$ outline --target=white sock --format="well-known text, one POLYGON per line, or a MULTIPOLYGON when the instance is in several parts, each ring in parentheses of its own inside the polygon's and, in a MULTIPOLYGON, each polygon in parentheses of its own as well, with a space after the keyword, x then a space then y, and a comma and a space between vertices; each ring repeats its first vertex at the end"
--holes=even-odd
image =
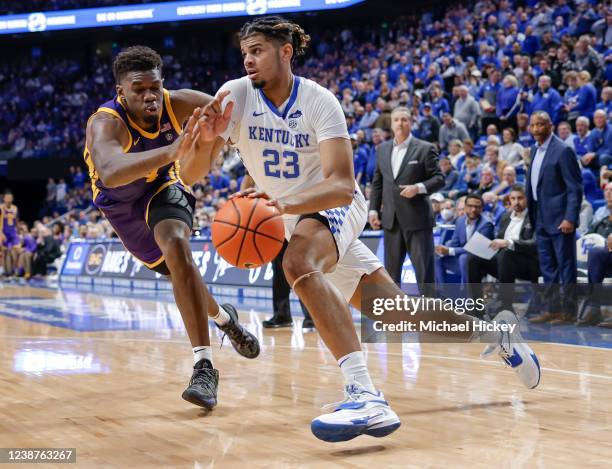
POLYGON ((205 359, 209 360, 212 365, 212 350, 210 346, 198 346, 193 348, 194 358, 194 364, 197 364, 201 359, 205 359))
POLYGON ((228 323, 231 319, 229 315, 222 306, 218 306, 218 311, 216 315, 214 316, 210 316, 214 321, 217 325, 222 326, 228 323))
POLYGON ((337 361, 344 376, 345 384, 349 385, 357 382, 368 391, 373 393, 377 393, 370 377, 363 351, 354 351, 342 357, 337 361))
MULTIPOLYGON (((501 332, 497 331, 487 331, 482 328, 479 330, 474 330, 470 342, 497 344, 501 341, 501 332)), ((481 323, 486 323, 488 322, 478 319, 474 318, 474 323, 478 322, 481 323)))

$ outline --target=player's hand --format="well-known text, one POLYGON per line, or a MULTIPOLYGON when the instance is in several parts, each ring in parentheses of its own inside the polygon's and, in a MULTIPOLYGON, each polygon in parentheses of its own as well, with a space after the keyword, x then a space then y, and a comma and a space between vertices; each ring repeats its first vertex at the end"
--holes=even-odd
POLYGON ((230 94, 229 89, 221 93, 206 106, 201 110, 201 116, 198 120, 198 124, 200 131, 200 139, 202 143, 208 143, 213 141, 226 130, 229 124, 234 105, 234 101, 230 101, 222 112, 222 104, 225 98, 230 94))
POLYGON ((562 233, 567 234, 568 234, 574 231, 574 224, 571 222, 567 220, 563 220, 559 226, 558 228, 562 233))
POLYGON ((173 144, 174 148, 171 157, 171 161, 184 159, 192 153, 198 150, 199 146, 199 135, 200 131, 197 125, 198 119, 201 113, 201 109, 199 107, 194 110, 180 136, 173 144))
POLYGON ((610 233, 607 238, 607 243, 608 249, 611 253, 612 251, 612 233, 610 233))
POLYGON ((419 191, 419 190, 417 185, 399 185, 400 189, 402 189, 400 193, 400 196, 410 199, 417 195, 419 191))
POLYGON ((494 250, 497 250, 508 247, 510 243, 507 240, 503 239, 495 239, 490 243, 489 247, 494 250))
POLYGON ((229 196, 228 199, 230 199, 249 196, 250 194, 259 193, 263 194, 266 196, 262 198, 268 198, 266 194, 257 190, 258 189, 250 187, 242 191, 239 191, 229 196))
POLYGON ((267 206, 275 208, 279 213, 281 215, 282 215, 288 212, 289 206, 288 204, 278 199, 269 199, 266 203, 267 206))
POLYGON ((238 197, 259 198, 265 199, 267 206, 276 208, 281 215, 287 212, 289 206, 287 203, 283 202, 278 199, 271 199, 269 195, 263 191, 253 188, 248 188, 248 189, 233 194, 228 198, 230 199, 238 197))
POLYGON ((378 230, 381 226, 381 222, 378 213, 372 212, 368 214, 368 221, 369 223, 372 228, 378 230))

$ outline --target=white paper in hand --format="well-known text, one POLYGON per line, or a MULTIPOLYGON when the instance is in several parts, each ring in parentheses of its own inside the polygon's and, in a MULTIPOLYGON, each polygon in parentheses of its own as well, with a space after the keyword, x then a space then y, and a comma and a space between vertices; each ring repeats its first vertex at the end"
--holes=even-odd
POLYGON ((468 241, 464 247, 470 253, 484 259, 489 260, 499 251, 490 248, 491 240, 487 238, 479 232, 475 232, 468 241))

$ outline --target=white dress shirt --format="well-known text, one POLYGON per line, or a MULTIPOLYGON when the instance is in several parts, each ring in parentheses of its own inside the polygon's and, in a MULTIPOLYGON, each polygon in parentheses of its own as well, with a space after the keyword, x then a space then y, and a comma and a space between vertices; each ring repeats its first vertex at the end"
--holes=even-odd
POLYGON ((402 163, 405 157, 409 145, 412 138, 411 133, 403 142, 398 144, 394 141, 391 157, 392 174, 394 178, 397 178, 402 163))
MULTIPOLYGON (((412 139, 412 134, 408 134, 410 135, 400 144, 396 144, 394 139, 394 144, 391 157, 391 162, 393 175, 394 179, 398 176, 401 166, 406 155, 407 149, 412 139)), ((427 189, 423 183, 417 183, 418 191, 419 194, 427 194, 427 189)))
POLYGON ((523 210, 522 212, 518 214, 513 211, 511 215, 511 220, 504 234, 504 239, 510 242, 509 249, 514 249, 514 242, 520 238, 520 234, 521 230, 527 211, 523 210))
MULTIPOLYGON (((392 173, 394 180, 398 176, 401 166, 406 155, 407 149, 412 139, 412 134, 408 134, 410 135, 401 143, 397 144, 395 140, 393 141, 393 145, 391 157, 391 163, 392 173)), ((423 183, 417 183, 418 191, 419 194, 427 194, 427 189, 423 183)), ((375 210, 370 210, 368 214, 373 214, 378 215, 378 212, 375 210)))

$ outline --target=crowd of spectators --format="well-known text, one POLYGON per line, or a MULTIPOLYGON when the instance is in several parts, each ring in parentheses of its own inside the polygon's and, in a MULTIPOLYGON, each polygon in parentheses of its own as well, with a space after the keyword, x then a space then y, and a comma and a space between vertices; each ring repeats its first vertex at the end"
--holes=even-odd
MULTIPOLYGON (((378 27, 342 28, 335 32, 314 28, 311 54, 295 70, 299 75, 311 78, 336 94, 345 113, 354 152, 355 175, 367 198, 376 165, 376 147, 392 137, 391 110, 402 105, 411 110, 414 135, 438 146, 445 187, 431 198, 438 224, 451 227, 465 212, 466 195, 482 196, 482 212, 496 234, 505 211, 512 208, 510 193, 517 184, 524 186, 534 140, 528 128, 531 113, 545 110, 552 118, 557 136, 574 148, 581 168, 584 191, 578 235, 595 232, 609 238, 610 223, 600 223, 610 217, 611 202, 602 190, 612 178, 612 8, 606 2, 557 0, 546 2, 499 0, 449 6, 442 17, 434 18, 431 13, 400 18, 378 27)), ((21 157, 67 156, 82 151, 84 123, 96 106, 108 99, 113 83, 109 64, 95 59, 89 71, 76 61, 65 60, 50 63, 28 59, 0 63, 0 150, 21 157)), ((78 236, 112 236, 112 230, 91 207, 90 185, 80 169, 60 181, 49 180, 42 224, 62 216, 62 241, 78 236)), ((216 49, 164 54, 166 88, 189 87, 213 92, 226 80, 240 75, 240 66, 224 70, 227 59, 216 49)), ((213 172, 193 187, 197 199, 195 230, 206 237, 214 214, 239 187, 244 169, 235 150, 226 146, 213 172)))
MULTIPOLYGON (((82 61, 67 58, 57 59, 50 57, 22 57, 16 60, 8 60, 0 62, 0 155, 2 159, 17 158, 41 158, 45 157, 64 158, 83 154, 85 125, 90 115, 102 104, 113 97, 114 83, 110 61, 94 56, 88 68, 82 61)), ((203 51, 195 57, 181 61, 180 56, 164 55, 167 78, 165 86, 170 89, 186 88, 203 89, 215 89, 221 86, 225 77, 219 66, 223 56, 214 47, 209 51, 203 51)))

